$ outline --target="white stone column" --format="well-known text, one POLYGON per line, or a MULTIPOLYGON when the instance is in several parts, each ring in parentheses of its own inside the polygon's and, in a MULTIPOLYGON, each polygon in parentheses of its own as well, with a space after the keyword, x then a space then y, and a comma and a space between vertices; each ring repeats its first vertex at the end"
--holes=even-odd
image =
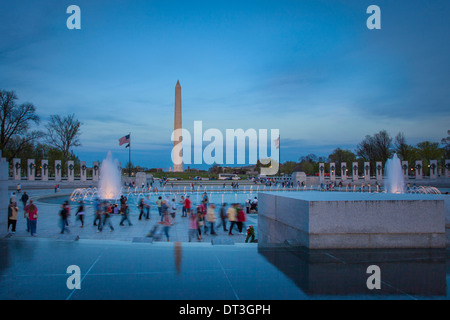
POLYGON ((7 233, 8 208, 9 203, 8 182, 9 176, 8 172, 9 168, 9 165, 5 158, 2 158, 2 153, 0 149, 0 208, 0 236, 2 237, 6 235, 7 233))
POLYGON ((67 167, 68 171, 67 172, 68 182, 73 182, 74 180, 74 175, 75 171, 74 170, 74 161, 67 161, 67 167))
POLYGON ((437 179, 438 177, 438 171, 437 160, 430 160, 430 179, 437 179))
POLYGON ((41 160, 41 181, 48 181, 49 170, 48 169, 48 160, 41 160))
POLYGON ((376 180, 380 182, 381 181, 383 180, 383 167, 382 162, 376 162, 376 168, 375 166, 376 172, 376 180))
POLYGON ((14 180, 21 180, 21 159, 18 158, 14 158, 13 161, 13 176, 14 180))
POLYGON ((408 161, 403 161, 401 162, 402 170, 403 174, 405 179, 408 179, 409 175, 409 170, 408 161))
POLYGON ((446 159, 445 162, 445 176, 448 178, 450 178, 450 159, 446 159))
POLYGON ((358 181, 359 177, 358 176, 358 162, 353 162, 352 165, 352 180, 354 181, 358 181))
POLYGON ((81 161, 80 164, 80 181, 82 182, 86 182, 87 178, 87 170, 86 161, 81 161))
POLYGON ((33 159, 27 159, 27 179, 30 181, 34 181, 35 179, 35 173, 36 169, 35 164, 35 160, 33 159))
POLYGON ((98 181, 99 179, 99 174, 100 168, 99 163, 98 161, 94 161, 93 164, 93 171, 92 175, 93 177, 93 181, 98 181))
POLYGON ((366 182, 370 181, 370 162, 364 162, 364 179, 366 182))
POLYGON ((55 160, 55 182, 59 182, 61 181, 62 169, 61 160, 55 160))
POLYGON ((415 163, 415 170, 416 168, 415 175, 416 179, 423 179, 423 168, 422 161, 420 160, 416 160, 415 163))
POLYGON ((330 181, 336 181, 336 166, 334 162, 330 163, 330 181))
POLYGON ((347 164, 346 162, 342 162, 341 165, 341 181, 346 181, 347 179, 347 173, 348 167, 347 169, 347 164))
POLYGON ((324 177, 325 171, 324 163, 319 163, 319 178, 320 182, 323 182, 324 181, 324 177))

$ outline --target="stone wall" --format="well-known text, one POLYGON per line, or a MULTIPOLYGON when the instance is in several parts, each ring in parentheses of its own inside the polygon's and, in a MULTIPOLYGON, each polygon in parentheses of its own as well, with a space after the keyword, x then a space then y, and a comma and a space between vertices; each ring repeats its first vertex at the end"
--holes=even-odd
POLYGON ((259 193, 258 237, 262 243, 283 243, 287 241, 297 242, 301 245, 312 249, 393 248, 445 248, 445 236, 446 214, 443 196, 423 195, 410 195, 370 194, 335 192, 305 192, 293 194, 286 192, 259 193))

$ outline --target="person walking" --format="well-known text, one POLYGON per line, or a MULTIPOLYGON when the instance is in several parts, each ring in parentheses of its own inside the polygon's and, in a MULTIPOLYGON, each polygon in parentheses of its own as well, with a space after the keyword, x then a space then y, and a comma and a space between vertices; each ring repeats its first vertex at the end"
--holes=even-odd
POLYGON ((228 231, 227 227, 226 229, 227 220, 226 222, 227 217, 226 208, 227 204, 225 203, 223 203, 220 209, 220 224, 217 225, 217 227, 223 226, 222 227, 224 232, 228 231))
POLYGON ((112 207, 109 205, 108 205, 106 201, 103 204, 103 214, 102 212, 103 218, 102 217, 103 223, 99 223, 99 231, 102 232, 103 227, 108 224, 109 227, 111 232, 114 231, 114 228, 110 220, 110 216, 112 212, 112 207))
POLYGON ((28 210, 30 205, 32 201, 30 199, 30 203, 25 206, 24 209, 24 218, 26 219, 27 231, 28 232, 30 232, 30 226, 29 217, 28 219, 29 214, 28 210))
POLYGON ((164 213, 168 213, 168 205, 166 200, 162 200, 161 198, 161 222, 162 222, 164 217, 164 213))
POLYGON ((122 217, 122 218, 120 222, 120 226, 124 226, 124 224, 122 224, 126 221, 128 222, 129 226, 132 226, 132 224, 129 218, 129 208, 127 204, 124 204, 121 208, 120 213, 121 211, 122 217))
POLYGON ((233 204, 227 211, 227 218, 230 223, 229 231, 228 235, 233 235, 232 231, 234 226, 237 224, 237 217, 236 204, 233 204))
POLYGON ((158 208, 158 212, 161 218, 161 222, 162 220, 162 198, 163 197, 159 196, 156 202, 157 208, 158 208))
POLYGON ((84 203, 85 202, 81 201, 76 213, 75 216, 80 220, 81 224, 81 228, 85 227, 84 226, 84 218, 85 214, 84 207, 84 203))
POLYGON ((204 224, 204 219, 202 210, 200 206, 197 206, 196 217, 197 222, 198 240, 200 241, 202 240, 202 236, 201 229, 204 224))
POLYGON ((169 211, 168 210, 164 210, 163 213, 163 218, 162 222, 164 234, 166 235, 167 241, 168 242, 170 241, 169 234, 169 230, 172 224, 171 221, 171 216, 169 211))
POLYGON ((177 211, 176 202, 175 198, 173 198, 171 203, 170 204, 170 208, 171 222, 172 226, 175 222, 176 212, 177 211))
POLYGON ((28 207, 28 216, 30 227, 30 232, 31 236, 36 236, 37 225, 38 213, 38 209, 34 203, 33 204, 33 200, 30 200, 30 203, 28 207))
POLYGON ((25 208, 29 199, 29 197, 27 193, 26 192, 25 190, 22 196, 21 195, 21 200, 23 204, 24 209, 25 208))
POLYGON ((138 206, 140 213, 138 220, 141 220, 143 215, 144 215, 144 209, 145 203, 144 205, 144 200, 145 199, 141 198, 138 206))
POLYGON ((8 207, 8 233, 11 225, 11 232, 14 233, 16 232, 16 226, 19 208, 18 209, 17 203, 10 203, 8 207))
POLYGON ((10 205, 11 203, 15 203, 17 202, 16 197, 16 196, 15 192, 13 192, 10 197, 10 205))
POLYGON ((102 203, 98 200, 100 199, 95 199, 94 202, 95 218, 93 224, 93 226, 98 226, 98 230, 100 230, 100 226, 102 222, 102 203))
POLYGON ((185 202, 186 212, 185 216, 187 216, 191 213, 192 205, 192 201, 190 199, 189 195, 187 195, 184 202, 185 202))
POLYGON ((211 204, 208 206, 206 220, 210 225, 210 234, 213 235, 217 235, 215 232, 214 227, 215 219, 216 221, 215 208, 216 208, 214 204, 211 204))
POLYGON ((144 219, 149 220, 150 218, 150 213, 151 205, 150 196, 148 195, 147 195, 145 200, 144 198, 144 206, 146 210, 146 218, 144 219))
POLYGON ((180 200, 180 204, 182 204, 182 213, 181 217, 185 217, 186 215, 185 197, 182 195, 180 200))
POLYGON ((68 224, 67 220, 69 215, 69 213, 66 202, 64 202, 62 206, 62 208, 59 215, 60 215, 61 219, 61 234, 64 234, 65 229, 66 230, 70 233, 70 230, 67 228, 68 224))
POLYGON ((192 238, 196 237, 199 242, 200 240, 198 228, 198 224, 197 213, 195 212, 190 212, 188 215, 189 225, 188 238, 190 243, 192 238))
POLYGON ((246 214, 243 209, 242 206, 238 205, 237 208, 237 224, 239 233, 242 233, 243 227, 246 220, 246 214))

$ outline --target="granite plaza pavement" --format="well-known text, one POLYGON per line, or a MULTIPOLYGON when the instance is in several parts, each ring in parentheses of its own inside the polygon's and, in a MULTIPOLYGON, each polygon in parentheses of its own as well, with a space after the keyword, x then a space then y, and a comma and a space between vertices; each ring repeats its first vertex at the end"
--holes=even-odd
MULTIPOLYGON (((136 205, 130 204, 130 213, 129 217, 133 225, 129 226, 126 220, 123 226, 119 226, 122 215, 112 215, 110 219, 114 228, 112 232, 107 224, 99 233, 97 227, 93 226, 94 212, 92 205, 86 204, 85 227, 81 228, 81 222, 74 217, 78 205, 72 205, 69 220, 69 232, 61 233, 61 224, 59 214, 63 201, 69 199, 73 189, 61 189, 55 194, 53 189, 31 189, 25 190, 39 209, 36 238, 58 239, 65 240, 85 239, 94 240, 113 240, 133 242, 151 242, 155 241, 168 242, 161 228, 161 239, 153 238, 146 236, 160 219, 156 204, 151 207, 149 220, 139 220, 139 210, 136 205), (50 204, 44 198, 53 196, 61 197, 58 201, 52 200, 50 204)), ((200 242, 207 243, 224 244, 245 243, 246 229, 248 225, 254 226, 257 239, 257 214, 248 214, 241 235, 236 228, 231 236, 220 226, 215 228, 217 235, 203 235, 200 242)), ((174 225, 169 229, 170 242, 188 242, 188 219, 181 216, 181 205, 179 205, 174 225)), ((15 233, 10 233, 6 236, 15 238, 32 237, 26 230, 26 221, 23 214, 23 206, 20 198, 22 193, 16 194, 19 210, 18 219, 15 233)), ((219 225, 219 210, 216 208, 216 225, 219 225)), ((157 195, 151 195, 150 200, 154 203, 157 199, 157 195)), ((195 239, 191 242, 199 242, 195 239)), ((9 190, 10 194, 15 191, 9 190)))

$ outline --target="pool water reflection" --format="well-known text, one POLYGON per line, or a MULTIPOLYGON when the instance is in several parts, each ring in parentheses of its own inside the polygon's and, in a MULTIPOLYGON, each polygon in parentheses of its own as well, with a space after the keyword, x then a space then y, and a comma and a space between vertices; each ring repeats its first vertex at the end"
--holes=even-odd
POLYGON ((301 248, 285 246, 259 246, 255 244, 213 245, 205 243, 160 243, 154 244, 91 240, 69 241, 56 241, 52 239, 11 239, 0 240, 0 299, 116 299, 221 300, 364 299, 448 299, 449 250, 357 250, 311 251, 301 248), (67 266, 76 264, 81 268, 81 290, 70 290, 66 288, 67 266), (368 266, 374 264, 381 268, 381 290, 369 290, 365 284, 369 276, 366 272, 368 266))

